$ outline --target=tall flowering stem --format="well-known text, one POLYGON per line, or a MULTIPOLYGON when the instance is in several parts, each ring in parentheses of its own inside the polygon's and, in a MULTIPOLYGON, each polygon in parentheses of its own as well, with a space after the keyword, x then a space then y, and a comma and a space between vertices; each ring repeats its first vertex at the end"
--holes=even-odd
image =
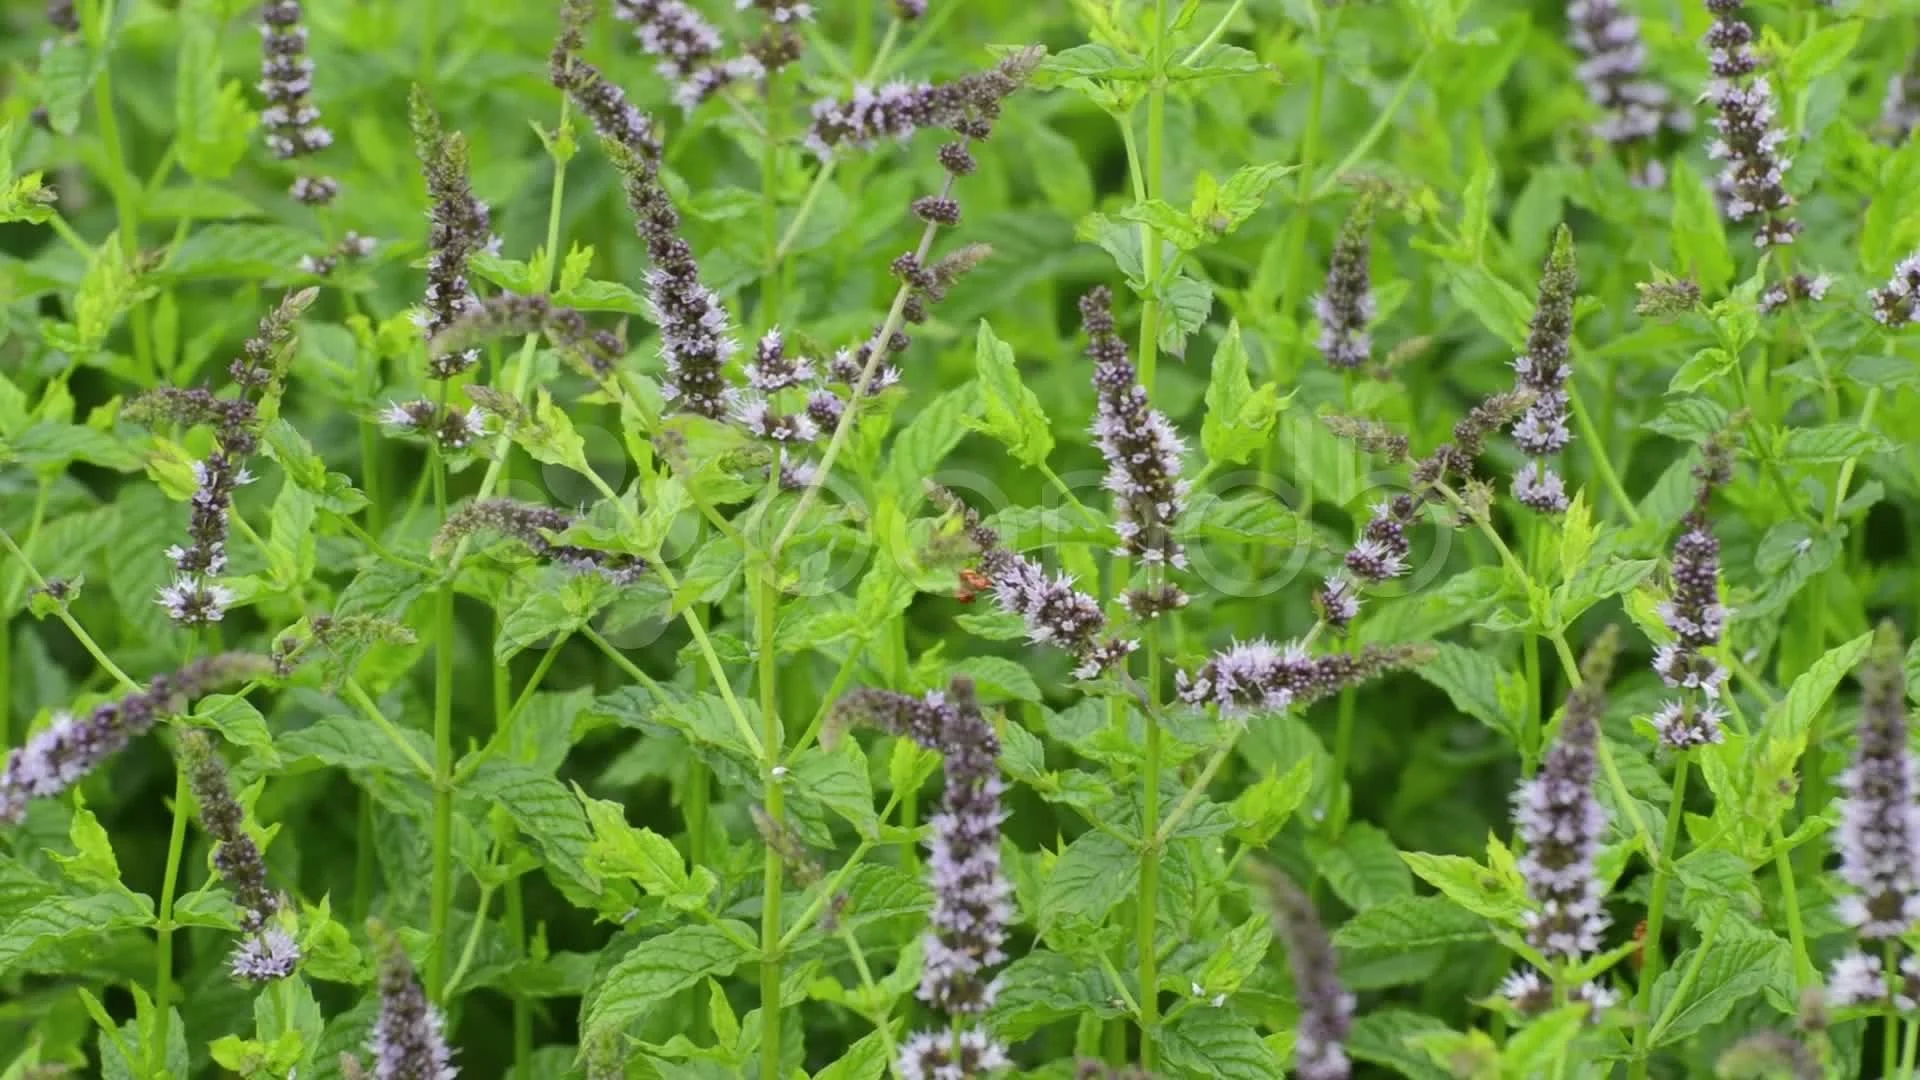
MULTIPOLYGON (((838 723, 861 720, 942 754, 945 783, 942 809, 932 820, 926 871, 936 899, 924 944, 925 966, 917 996, 959 1022, 979 1017, 992 1005, 997 984, 987 973, 1006 959, 1003 949, 1011 916, 1012 886, 1002 872, 1000 855, 1002 811, 998 737, 980 709, 971 680, 956 677, 947 690, 920 697, 867 689, 846 696, 837 708, 838 723)), ((936 1030, 917 1034, 903 1047, 899 1068, 902 1076, 936 1078, 980 1077, 1009 1064, 1004 1051, 984 1030, 969 1028, 956 1034, 936 1030)))
POLYGON ((232 893, 240 914, 241 927, 247 937, 231 957, 230 969, 234 977, 257 984, 287 978, 297 965, 301 954, 290 932, 273 922, 282 909, 281 897, 271 889, 263 854, 245 826, 245 813, 233 794, 226 766, 209 737, 198 731, 185 731, 180 734, 179 748, 203 828, 215 843, 213 865, 232 893))
POLYGON ((1602 114, 1592 128, 1594 136, 1628 154, 1634 182, 1643 187, 1664 187, 1665 169, 1661 162, 1653 158, 1653 141, 1664 126, 1683 131, 1690 126, 1687 113, 1673 108, 1669 89, 1644 74, 1648 54, 1638 18, 1616 0, 1575 0, 1567 6, 1570 41, 1582 56, 1576 72, 1591 102, 1602 114))
MULTIPOLYGON (((1900 939, 1920 921, 1920 806, 1916 806, 1916 763, 1909 746, 1903 651, 1896 629, 1883 624, 1861 676, 1862 698, 1852 765, 1842 776, 1841 822, 1833 841, 1840 858, 1840 876, 1848 888, 1836 907, 1841 920, 1854 928, 1861 945, 1835 962, 1828 984, 1829 999, 1839 1005, 1889 1003, 1887 983, 1894 962, 1909 982, 1920 977, 1920 956, 1905 951, 1900 939)), ((1891 1003, 1906 1012, 1917 1007, 1910 991, 1891 1003)))
POLYGON ((192 627, 219 622, 234 598, 232 591, 214 580, 226 571, 229 521, 234 493, 254 479, 245 463, 258 446, 259 400, 277 391, 293 337, 294 322, 318 294, 311 288, 287 296, 265 317, 228 370, 240 393, 224 399, 205 389, 160 388, 138 398, 128 410, 134 419, 161 420, 188 425, 207 424, 215 430, 215 447, 204 460, 194 464, 195 491, 191 497, 188 543, 170 546, 166 553, 177 571, 174 581, 160 589, 157 600, 176 624, 192 627))
POLYGON ((1795 200, 1784 188, 1784 174, 1792 161, 1779 153, 1788 136, 1777 125, 1778 106, 1769 77, 1755 74, 1760 65, 1752 50, 1753 30, 1741 16, 1742 0, 1707 0, 1707 8, 1716 18, 1704 38, 1713 77, 1704 96, 1716 108, 1712 123, 1717 135, 1708 148, 1709 157, 1725 162, 1716 182, 1725 216, 1731 221, 1757 220, 1754 245, 1762 249, 1792 244, 1801 227, 1791 213, 1795 200))
MULTIPOLYGON (((259 88, 268 105, 260 114, 268 148, 281 160, 293 160, 319 152, 332 144, 332 133, 320 123, 320 112, 310 101, 315 66, 307 51, 309 33, 304 24, 301 0, 268 0, 261 10, 262 72, 259 88)), ((329 204, 338 194, 338 183, 330 177, 315 175, 296 178, 289 192, 297 201, 314 206, 329 204)))
POLYGON ((414 970, 397 937, 385 941, 378 974, 379 1009, 366 1047, 373 1060, 372 1076, 377 1080, 455 1080, 459 1071, 452 1063, 452 1052, 445 1037, 443 1013, 429 999, 416 977, 414 970))
POLYGON ((1578 282, 1570 231, 1563 224, 1557 232, 1542 278, 1525 352, 1513 361, 1518 389, 1530 394, 1530 403, 1511 429, 1515 444, 1532 459, 1515 477, 1512 490, 1520 502, 1543 513, 1558 514, 1569 506, 1564 481, 1549 463, 1572 439, 1567 423, 1569 398, 1566 385, 1570 370, 1573 306, 1578 282))
POLYGON ((1103 484, 1115 499, 1116 527, 1123 545, 1114 553, 1139 560, 1148 567, 1184 567, 1187 560, 1174 532, 1188 494, 1188 483, 1181 478, 1184 443, 1164 414, 1150 405, 1147 392, 1129 358, 1124 341, 1117 335, 1111 309, 1111 293, 1104 287, 1096 287, 1082 298, 1079 305, 1088 342, 1087 356, 1094 361, 1093 380, 1097 406, 1092 432, 1108 468, 1103 484))
POLYGON ((1342 226, 1335 243, 1323 291, 1314 298, 1315 315, 1321 327, 1317 346, 1331 368, 1350 372, 1365 366, 1371 358, 1372 344, 1369 328, 1376 312, 1370 268, 1373 203, 1371 195, 1363 194, 1342 226))
POLYGON ((1513 798, 1515 831, 1526 851, 1519 864, 1532 905, 1525 918, 1528 941, 1552 966, 1548 972, 1516 971, 1502 986, 1502 994, 1524 1012, 1535 1012, 1565 999, 1581 1000, 1597 1011, 1612 1006, 1617 996, 1598 984, 1566 986, 1561 972, 1598 951, 1609 922, 1595 864, 1608 819, 1594 788, 1599 759, 1600 727, 1617 636, 1611 629, 1590 651, 1583 665, 1582 682, 1569 696, 1558 738, 1546 752, 1538 772, 1521 783, 1513 798))
POLYGON ((1299 1011, 1294 1048, 1294 1075, 1303 1080, 1347 1080, 1352 1069, 1345 1045, 1354 1019, 1355 997, 1339 980, 1336 951, 1309 896, 1283 874, 1273 869, 1263 869, 1260 875, 1272 905, 1275 926, 1287 949, 1299 1011))

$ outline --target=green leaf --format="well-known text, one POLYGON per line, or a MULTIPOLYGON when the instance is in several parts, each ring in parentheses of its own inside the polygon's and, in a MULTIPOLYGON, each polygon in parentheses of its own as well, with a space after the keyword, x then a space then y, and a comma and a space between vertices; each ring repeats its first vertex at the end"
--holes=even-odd
POLYGON ((1579 1035, 1587 1020, 1588 1008, 1582 1004, 1571 1004, 1553 1010, 1533 1019, 1509 1040, 1502 1054, 1502 1065, 1507 1075, 1515 1077, 1532 1077, 1545 1074, 1566 1051, 1570 1043, 1579 1035))
POLYGON ((1167 1068, 1183 1075, 1215 1077, 1225 1080, 1270 1080, 1281 1075, 1282 1064, 1278 1056, 1263 1041, 1252 1024, 1227 1009, 1193 1008, 1180 1015, 1162 1031, 1162 1050, 1167 1068))
POLYGON ((1036 395, 1022 383, 1011 347, 998 338, 987 321, 981 320, 976 339, 976 369, 982 402, 982 417, 972 425, 1007 446, 1017 460, 1033 468, 1044 464, 1054 445, 1050 422, 1036 395))
POLYGON ((225 741, 259 756, 264 766, 277 769, 281 762, 280 754, 265 720, 257 708, 244 698, 234 695, 210 695, 200 700, 194 712, 185 718, 187 723, 217 731, 225 741))
POLYGON ((1797 91, 1802 90, 1813 81, 1839 68, 1858 43, 1865 24, 1858 20, 1850 20, 1820 27, 1792 49, 1784 64, 1785 83, 1797 91))
POLYGON ((1683 159, 1676 158, 1670 164, 1670 188, 1673 193, 1671 240, 1679 271, 1690 274, 1709 297, 1721 294, 1733 277, 1734 265, 1715 197, 1705 180, 1683 159))
MULTIPOLYGON (((598 992, 586 1003, 582 1037, 594 1039, 623 1031, 629 1024, 645 1015, 652 1006, 711 977, 725 977, 752 955, 717 926, 699 924, 680 927, 640 943, 598 981, 598 992)), ((738 936, 752 933, 744 924, 728 922, 738 936)))
POLYGON ((149 898, 120 891, 81 897, 55 896, 43 901, 0 924, 0 975, 10 972, 15 964, 43 947, 81 940, 97 940, 107 932, 148 925, 153 918, 149 898))
POLYGON ((1164 316, 1158 339, 1160 347, 1167 354, 1178 357, 1184 356, 1187 338, 1204 324, 1213 306, 1213 291, 1210 285, 1188 276, 1182 271, 1158 290, 1164 316))
POLYGON ((1793 428, 1786 431, 1780 440, 1780 456, 1784 461, 1795 464, 1820 464, 1841 462, 1849 459, 1887 452, 1893 448, 1888 439, 1851 424, 1835 424, 1810 428, 1793 428))
POLYGON ((974 680, 981 698, 986 701, 1000 701, 1010 699, 1035 702, 1042 700, 1042 693, 1029 668, 1013 660, 1001 657, 970 657, 952 664, 948 669, 950 677, 965 676, 974 680))
POLYGON ((970 383, 935 396, 893 440, 885 474, 889 490, 904 498, 919 499, 925 479, 933 475, 940 464, 967 433, 980 391, 970 383))
POLYGON ((1714 942, 1703 952, 1699 945, 1681 952, 1653 986, 1650 1011, 1655 1018, 1650 1045, 1661 1046, 1681 1043, 1708 1026, 1725 1019, 1740 1002, 1785 979, 1791 953, 1785 941, 1766 935, 1714 942))
MULTIPOLYGON (((220 180, 228 177, 246 153, 259 118, 248 108, 240 81, 230 80, 222 86, 217 21, 202 5, 185 5, 179 16, 181 30, 175 78, 174 143, 182 168, 198 180, 220 180)), ((191 214, 204 220, 225 216, 255 216, 251 214, 223 215, 212 211, 191 214)), ((146 213, 158 216, 149 198, 146 213)), ((221 205, 217 202, 208 202, 209 210, 221 205)))
POLYGON ((1766 712, 1761 722, 1761 730, 1767 732, 1769 739, 1804 748, 1815 718, 1831 697, 1842 679, 1864 658, 1872 643, 1873 633, 1868 631, 1830 650, 1797 678, 1785 696, 1776 701, 1766 712))
POLYGON ((848 821, 863 837, 874 835, 879 825, 867 760, 857 743, 849 739, 833 753, 817 748, 811 749, 793 762, 788 780, 791 790, 797 797, 814 799, 848 821))
POLYGON ((1445 692, 1460 711, 1476 718, 1517 745, 1519 741, 1522 717, 1508 705, 1512 687, 1524 687, 1524 679, 1516 673, 1507 670, 1484 651, 1436 641, 1434 658, 1414 669, 1423 678, 1445 692))
POLYGON ((878 1080, 886 1074, 888 1063, 886 1049, 879 1032, 874 1032, 855 1042, 840 1058, 814 1073, 813 1080, 878 1080))
POLYGON ((1097 78, 1114 81, 1146 80, 1151 72, 1145 59, 1110 46, 1099 44, 1085 44, 1047 55, 1035 73, 1036 84, 1040 86, 1060 86, 1073 79, 1097 78))
POLYGON ((1153 231, 1157 239, 1171 244, 1183 251, 1189 251, 1204 244, 1208 238, 1201 225, 1187 213, 1161 200, 1153 199, 1136 203, 1122 209, 1118 215, 1120 219, 1146 226, 1153 231))
POLYGON ((116 857, 105 829, 94 814, 83 805, 75 809, 69 825, 69 839, 77 851, 73 856, 49 851, 50 857, 59 864, 64 874, 75 883, 92 890, 124 892, 116 857))
MULTIPOLYGON (((381 771, 401 774, 418 773, 412 761, 380 726, 357 714, 327 716, 306 727, 283 734, 276 743, 280 752, 290 763, 308 759, 352 773, 362 771, 381 771)), ((409 728, 395 728, 424 760, 431 760, 433 749, 430 738, 422 732, 409 728)))
POLYGON ((468 783, 467 790, 504 808, 521 831, 535 840, 553 873, 589 895, 601 892, 598 880, 586 864, 594 838, 579 800, 555 778, 520 763, 495 759, 481 764, 468 783))
POLYGON ((1264 384, 1256 391, 1252 386, 1248 373, 1247 357, 1238 322, 1233 321, 1214 354, 1205 400, 1207 409, 1202 429, 1202 445, 1210 463, 1244 463, 1267 442, 1275 422, 1287 399, 1280 398, 1276 384, 1264 384))
POLYGON ((1509 925, 1518 925, 1528 905, 1524 882, 1516 872, 1485 866, 1467 857, 1419 852, 1402 852, 1401 856, 1413 873, 1437 889, 1456 905, 1483 918, 1509 925))
POLYGON ((1315 838, 1309 840, 1309 853, 1324 879, 1342 901, 1357 911, 1363 911, 1380 904, 1413 895, 1412 877, 1394 844, 1384 831, 1369 823, 1357 823, 1348 828, 1337 843, 1315 838))
POLYGON ((1523 346, 1533 305, 1522 293, 1483 267, 1448 263, 1440 266, 1440 272, 1447 281, 1454 299, 1476 317, 1480 324, 1516 351, 1523 346))
POLYGON ((616 877, 631 880, 648 894, 659 897, 676 910, 687 911, 703 907, 717 882, 710 870, 698 866, 690 876, 682 856, 670 841, 649 829, 635 827, 627 822, 624 808, 617 803, 588 798, 576 786, 575 795, 581 800, 593 835, 584 858, 589 872, 598 878, 616 877))
POLYGON ((1709 385, 1734 368, 1737 358, 1722 348, 1711 347, 1698 350, 1678 368, 1670 380, 1667 390, 1668 394, 1690 393, 1709 385))
POLYGON ((1106 1017, 1119 1016, 1121 1009, 1098 966, 1090 960, 1082 960, 1038 947, 1013 962, 999 975, 999 989, 986 1021, 995 1033, 1009 1042, 1023 1040, 1046 1025, 1064 1019, 1088 1015, 1106 1017))
POLYGON ((1349 1035, 1347 1050, 1354 1059, 1380 1065, 1412 1080, 1452 1080, 1449 1071, 1435 1065, 1425 1053, 1415 1048, 1417 1041, 1425 1037, 1450 1031, 1444 1023, 1432 1017, 1402 1009, 1388 1007, 1372 1010, 1355 1020, 1349 1035))
POLYGON ((1076 839, 1062 852, 1047 878, 1041 894, 1038 922, 1044 931, 1063 923, 1098 923, 1121 901, 1131 895, 1138 880, 1139 860, 1136 854, 1114 837, 1104 832, 1089 831, 1076 839))
POLYGON ((231 279, 269 279, 285 275, 303 255, 313 254, 317 245, 308 234, 280 225, 218 223, 194 230, 158 274, 172 281, 231 279))
POLYGON ((1484 916, 1466 909, 1446 898, 1421 896, 1389 901, 1359 914, 1340 926, 1334 935, 1334 942, 1340 949, 1352 951, 1375 949, 1410 950, 1492 939, 1492 930, 1484 916))
POLYGON ((47 110, 49 126, 59 135, 70 136, 77 130, 82 104, 102 65, 95 62, 90 51, 79 35, 63 35, 54 39, 52 47, 39 61, 42 95, 40 103, 47 110))

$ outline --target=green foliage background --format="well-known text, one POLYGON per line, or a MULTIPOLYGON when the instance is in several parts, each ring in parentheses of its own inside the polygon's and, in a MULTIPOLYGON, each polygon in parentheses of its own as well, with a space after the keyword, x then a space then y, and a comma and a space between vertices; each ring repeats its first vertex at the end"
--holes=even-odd
MULTIPOLYGON (((1166 1075, 1270 1076, 1287 1060, 1298 1009, 1264 901, 1239 871, 1259 857, 1313 882, 1362 1014, 1352 1049, 1365 1070, 1447 1076, 1445 1055, 1498 1032, 1509 1076, 1534 1074, 1502 1019, 1479 1006, 1512 963, 1509 939, 1524 896, 1489 833, 1508 836, 1509 791, 1540 751, 1568 686, 1552 645, 1578 649, 1609 622, 1628 632, 1605 725, 1649 838, 1668 833, 1674 766, 1642 724, 1662 692, 1644 661, 1657 641, 1665 548, 1690 499, 1695 445, 1731 424, 1742 456, 1715 523, 1748 735, 1700 755, 1684 855, 1651 856, 1614 803, 1615 941, 1626 942, 1659 870, 1677 882, 1667 948, 1673 971, 1705 954, 1659 1040, 1632 1027, 1541 1036, 1577 1067, 1704 1075, 1731 1039, 1759 1027, 1789 1027, 1800 993, 1846 943, 1834 917, 1825 830, 1855 710, 1844 674, 1865 655, 1872 622, 1913 622, 1920 486, 1912 340, 1880 332, 1862 297, 1920 242, 1920 150, 1876 128, 1885 83, 1914 51, 1915 7, 1849 0, 1756 4, 1802 199, 1793 266, 1831 274, 1825 302, 1764 318, 1745 230, 1722 229, 1701 134, 1665 136, 1672 184, 1641 191, 1589 124, 1560 7, 1512 0, 1408 0, 1321 8, 1304 0, 1156 4, 935 0, 922 24, 902 30, 884 70, 908 78, 949 79, 1042 43, 1053 55, 1035 85, 1010 101, 942 243, 993 249, 916 330, 903 388, 884 397, 848 448, 845 492, 809 523, 785 569, 774 693, 789 744, 843 689, 860 684, 920 692, 972 674, 1003 721, 1010 869, 1021 914, 996 1024, 1024 1072, 1068 1076, 1076 1054, 1123 1063, 1142 1048, 1110 981, 1139 965, 1133 908, 1144 719, 1089 692, 1005 617, 954 596, 921 477, 938 471, 1007 533, 1107 597, 1120 583, 1072 301, 1095 283, 1119 291, 1129 333, 1148 299, 1170 313, 1148 379, 1192 447, 1194 603, 1165 630, 1160 692, 1232 637, 1303 635, 1316 623, 1309 593, 1403 469, 1356 453, 1318 414, 1362 414, 1431 449, 1481 396, 1507 385, 1554 229, 1567 223, 1581 273, 1575 379, 1591 425, 1565 460, 1578 505, 1544 522, 1504 497, 1490 521, 1528 564, 1506 567, 1483 534, 1422 530, 1419 588, 1369 603, 1360 642, 1440 642, 1435 660, 1331 703, 1255 719, 1168 849, 1158 920, 1166 1075), (1341 379, 1314 350, 1311 312, 1335 233, 1363 180, 1376 185, 1382 377, 1341 379), (1187 66, 1166 87, 1153 203, 1136 190, 1117 113, 1146 142, 1151 59, 1162 49, 1187 66), (1702 287, 1699 310, 1665 321, 1634 312, 1638 283, 1678 274, 1702 287), (1192 250, 1148 286, 1140 226, 1192 250), (1788 948, 1788 887, 1811 951, 1788 948), (1060 501, 1069 487, 1099 518, 1089 526, 1060 501)), ((225 974, 233 915, 189 829, 177 907, 179 1029, 164 1064, 141 1052, 156 1039, 152 897, 160 895, 174 826, 166 738, 147 739, 0 839, 0 1061, 66 1062, 105 1075, 217 1075, 215 1038, 271 1043, 290 1028, 301 1077, 332 1075, 374 1008, 365 920, 464 974, 448 1007, 468 1076, 568 1074, 599 1007, 634 1076, 751 1076, 760 1025, 753 962, 699 908, 751 936, 762 917, 753 755, 731 744, 708 670, 657 581, 614 596, 489 544, 462 570, 452 611, 452 747, 464 766, 453 852, 459 869, 445 940, 427 940, 431 794, 395 739, 433 755, 433 504, 426 449, 378 426, 388 401, 421 395, 424 352, 406 312, 420 301, 426 206, 405 98, 416 83, 471 146, 474 188, 493 208, 500 256, 476 267, 488 289, 545 282, 565 262, 558 299, 626 326, 630 367, 659 375, 641 291, 645 268, 617 177, 576 115, 554 252, 545 253, 561 98, 547 67, 559 14, 551 4, 317 0, 309 5, 317 101, 337 144, 317 158, 344 194, 316 213, 295 204, 254 128, 259 66, 252 12, 226 0, 81 4, 86 33, 51 39, 38 4, 0 2, 0 526, 26 550, 0 567, 7 745, 56 710, 118 693, 112 677, 32 592, 34 572, 83 584, 61 615, 138 679, 220 645, 264 652, 316 614, 376 614, 413 630, 313 665, 283 686, 199 703, 186 722, 219 730, 261 825, 276 882, 301 900, 308 964, 297 993, 260 1005, 225 974), (214 637, 174 629, 154 602, 209 433, 147 430, 119 417, 153 385, 224 384, 227 359, 289 290, 313 284, 287 391, 238 509, 259 545, 235 539, 240 604, 214 637), (380 242, 324 280, 301 271, 350 229, 380 242), (634 991, 634 956, 691 957, 654 991, 634 991), (23 920, 64 905, 76 915, 50 930, 23 920)), ((884 317, 896 287, 886 264, 920 234, 909 201, 934 190, 936 135, 852 156, 815 192, 818 163, 798 146, 806 103, 845 91, 890 24, 877 0, 825 4, 771 103, 748 91, 684 116, 621 25, 602 15, 586 50, 668 133, 667 167, 706 281, 729 301, 745 338, 775 324, 827 349, 857 340, 884 317)), ((839 935, 810 927, 786 961, 783 1068, 817 1077, 879 1076, 876 1017, 914 1018, 912 972, 887 978, 924 925, 917 826, 932 810, 932 756, 867 736, 799 757, 792 823, 832 873, 858 844, 873 856, 843 879, 852 931, 880 983, 864 989, 839 935)), ((690 506, 662 507, 664 457, 548 350, 535 377, 611 489, 645 511, 716 651, 737 675, 759 660, 743 564, 690 506)), ((1705 81, 1708 14, 1682 2, 1634 4, 1648 44, 1648 70, 1689 101, 1705 81)), ((561 447, 524 445, 508 459, 503 490, 531 501, 587 510, 592 527, 633 538, 561 447)), ((1216 717, 1168 719, 1169 802, 1230 734, 1216 717)), ((1858 1076, 1882 1021, 1842 1017, 1827 1065, 1858 1076)), ((450 499, 473 494, 488 463, 455 461, 450 499)), ((1523 460, 1500 438, 1481 465, 1507 477, 1523 460)), ((491 346, 477 381, 498 385, 513 343, 491 346)), ((707 13, 737 35, 757 16, 714 1, 707 13)))

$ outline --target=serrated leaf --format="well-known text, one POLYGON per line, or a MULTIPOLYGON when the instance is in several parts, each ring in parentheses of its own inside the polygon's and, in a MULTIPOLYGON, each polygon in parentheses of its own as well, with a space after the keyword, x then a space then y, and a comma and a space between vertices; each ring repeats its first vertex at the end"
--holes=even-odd
POLYGON ((1136 854, 1111 835, 1096 830, 1081 835, 1066 848, 1055 863, 1042 891, 1038 922, 1045 929, 1067 920, 1077 923, 1098 923, 1115 906, 1132 893, 1139 876, 1139 860, 1136 854))
POLYGON ((1396 949, 1416 949, 1492 939, 1492 930, 1485 916, 1468 910, 1444 897, 1408 897, 1379 905, 1357 915, 1340 926, 1334 935, 1334 943, 1343 950, 1396 949))
POLYGON ((1050 422, 1036 395, 1022 383, 1011 347, 997 337, 986 320, 981 320, 976 337, 976 371, 982 406, 980 419, 974 423, 980 430, 1006 445, 1016 459, 1029 466, 1037 467, 1045 462, 1054 445, 1050 422))
POLYGON ((950 676, 964 676, 973 679, 983 700, 991 701, 1013 699, 1036 702, 1041 700, 1042 693, 1029 668, 1015 661, 1000 657, 971 657, 952 664, 949 669, 950 676))
POLYGON ((145 897, 123 892, 110 892, 83 897, 51 896, 0 925, 0 974, 8 973, 16 962, 43 947, 84 939, 94 939, 109 931, 148 925, 152 918, 151 902, 145 897))
MULTIPOLYGON (((306 727, 287 732, 277 740, 278 750, 290 763, 309 759, 353 773, 365 770, 418 774, 411 760, 377 724, 356 714, 327 716, 306 727)), ((433 752, 431 741, 424 733, 408 728, 395 728, 424 760, 431 760, 433 752)))
POLYGON ((1011 963, 999 976, 999 989, 986 1021, 996 1034, 1010 1042, 1022 1040, 1051 1022, 1086 1015, 1109 1017, 1119 1015, 1121 1010, 1098 967, 1092 962, 1037 948, 1011 963))
MULTIPOLYGON (((587 1002, 582 1028, 583 1037, 596 1038, 620 1032, 656 1004, 711 977, 725 977, 751 955, 718 927, 702 924, 683 926, 640 943, 599 980, 598 992, 587 1002)), ((737 934, 750 935, 750 930, 743 924, 733 923, 737 934)))
POLYGON ((1507 708, 1503 701, 1502 687, 1519 679, 1516 674, 1505 669, 1484 651, 1467 648, 1447 642, 1436 642, 1434 658, 1414 669, 1417 674, 1445 692, 1460 711, 1472 716, 1516 744, 1519 740, 1522 718, 1507 708))
POLYGON ((1825 705, 1843 678, 1864 658, 1872 643, 1873 633, 1867 632, 1830 650, 1797 678, 1786 694, 1767 710, 1761 722, 1761 730, 1767 732, 1769 739, 1802 747, 1809 735, 1814 718, 1825 705))
POLYGON ((1483 918, 1510 925, 1518 925, 1527 906, 1524 884, 1517 873, 1489 867, 1462 856, 1404 851, 1401 856, 1413 873, 1437 889, 1456 905, 1483 918))
POLYGON ((1380 904, 1413 895, 1412 877, 1392 841, 1383 830, 1369 823, 1352 824, 1336 843, 1315 837, 1309 841, 1309 852, 1322 877, 1342 901, 1357 911, 1363 911, 1380 904))
POLYGON ((1655 1020, 1650 1046, 1679 1044, 1708 1026, 1725 1019, 1739 1003, 1781 980, 1790 961, 1790 951, 1783 941, 1768 935, 1713 942, 1703 951, 1699 945, 1680 952, 1654 985, 1649 1009, 1655 1020))
POLYGON ((1161 1047, 1167 1067, 1183 1075, 1217 1077, 1226 1080, 1268 1080, 1281 1075, 1282 1062, 1261 1038, 1252 1024, 1225 1008, 1192 1008, 1183 1013, 1163 1030, 1161 1047))
POLYGON ((1670 163, 1670 185, 1673 195, 1671 238, 1678 270, 1690 274, 1710 298, 1722 293, 1731 279, 1734 267, 1717 202, 1707 183, 1687 161, 1677 158, 1670 163))
POLYGON ((482 764, 467 783, 467 790, 504 808, 521 831, 534 841, 555 873, 585 893, 598 894, 601 886, 586 864, 594 837, 578 799, 555 778, 520 763, 494 759, 482 764))
POLYGON ((1243 463, 1267 442, 1278 414, 1285 404, 1274 384, 1265 384, 1255 390, 1248 374, 1247 357, 1238 322, 1234 321, 1229 327, 1214 355, 1205 400, 1207 410, 1202 429, 1202 445, 1210 462, 1243 463))

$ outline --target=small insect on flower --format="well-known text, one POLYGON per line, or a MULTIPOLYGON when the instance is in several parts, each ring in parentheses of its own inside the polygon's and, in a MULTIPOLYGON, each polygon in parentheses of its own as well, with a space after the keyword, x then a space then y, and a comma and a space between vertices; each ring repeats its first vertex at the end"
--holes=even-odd
POLYGON ((974 602, 979 592, 991 589, 993 585, 992 579, 980 571, 970 568, 962 568, 959 572, 959 584, 954 591, 954 598, 962 603, 969 604, 974 602))

